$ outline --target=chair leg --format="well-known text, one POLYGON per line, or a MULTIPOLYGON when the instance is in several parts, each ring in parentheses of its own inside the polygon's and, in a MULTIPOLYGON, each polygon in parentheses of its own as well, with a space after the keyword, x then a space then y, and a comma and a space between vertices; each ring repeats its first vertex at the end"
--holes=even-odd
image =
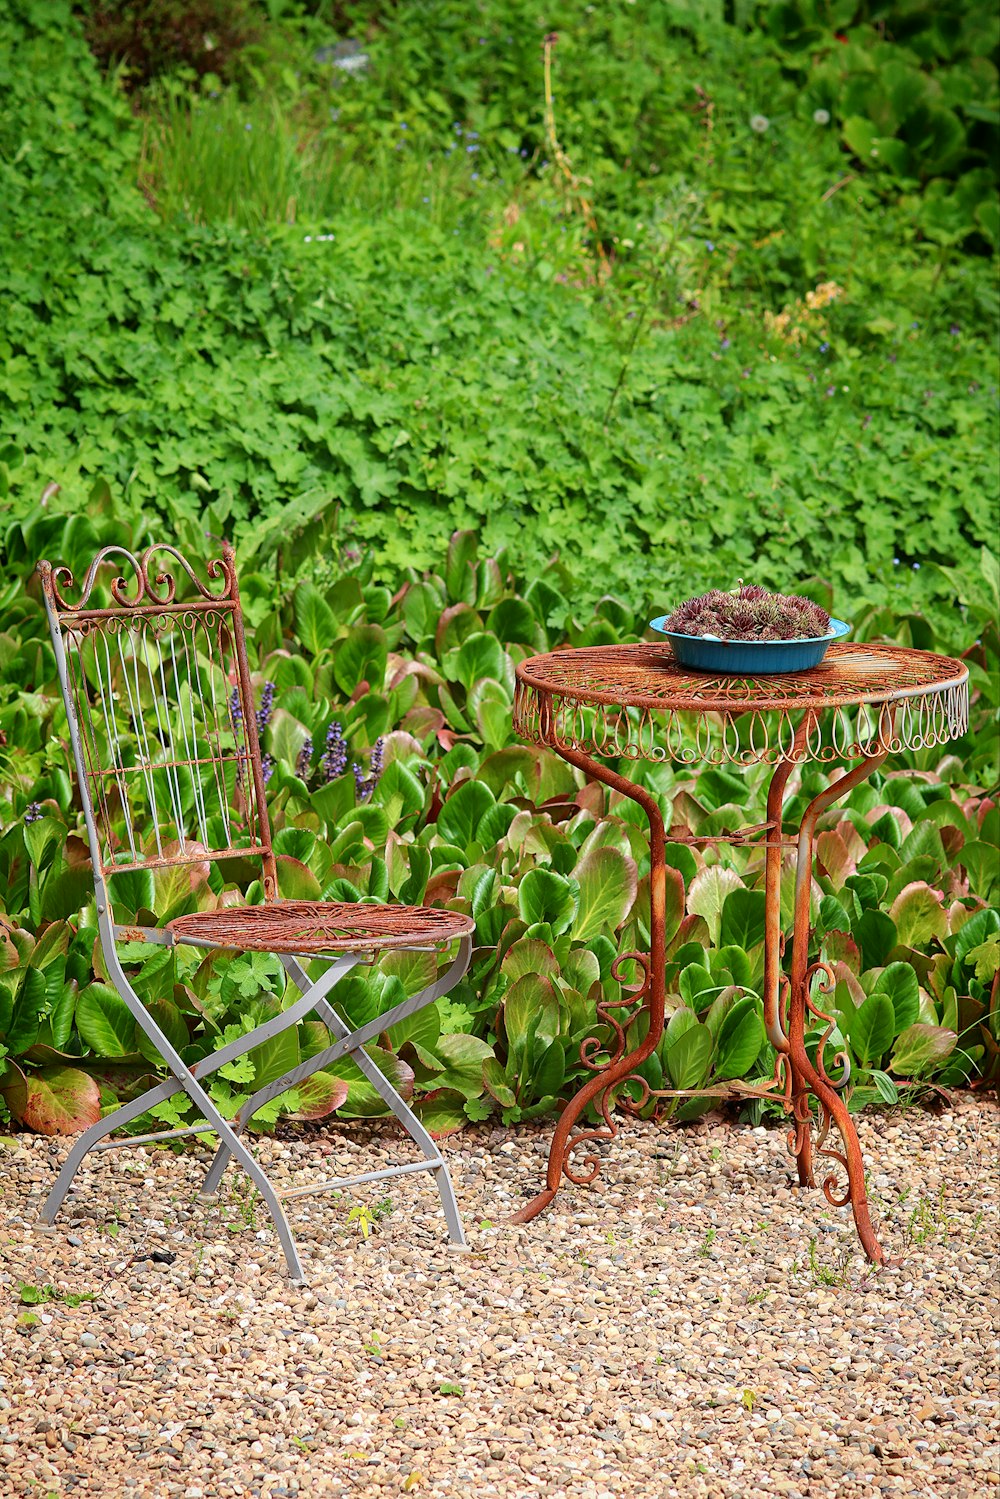
MULTIPOLYGON (((145 1008, 132 987, 121 965, 106 914, 100 916, 103 950, 110 977, 135 1018, 166 1062, 178 1086, 162 1084, 171 1093, 182 1087, 202 1116, 237 1159, 256 1186, 275 1225, 290 1277, 295 1283, 304 1284, 305 1279, 296 1244, 277 1195, 263 1170, 212 1101, 204 1087, 145 1008)), ((228 1058, 254 1045, 242 1038, 201 1063, 200 1074, 205 1077, 228 1058)), ((258 1029, 261 1034, 273 1035, 298 1018, 298 1005, 258 1029)), ((73 1172, 96 1140, 96 1130, 106 1133, 105 1120, 94 1127, 95 1141, 87 1141, 86 1134, 74 1152, 73 1172)), ((134 1117, 141 1099, 124 1108, 134 1117)), ((72 1175, 64 1170, 66 1178, 61 1190, 65 1192, 72 1175)), ((122 1111, 118 1111, 118 1123, 127 1121, 122 1111)), ((61 1196, 54 1201, 53 1214, 61 1196)))
MULTIPOLYGON (((355 1063, 430 1163, 437 1184, 450 1239, 457 1246, 466 1247, 466 1241, 448 1168, 436 1142, 363 1048, 369 1030, 378 1035, 393 1011, 353 1033, 322 994, 316 994, 314 1009, 337 1038, 336 1042, 291 1071, 261 1088, 245 1102, 234 1122, 237 1131, 242 1131, 253 1114, 273 1098, 344 1055, 351 1055, 355 1063)), ((443 978, 406 1003, 412 1013, 451 989, 466 971, 472 945, 464 938, 457 960, 443 978)), ((210 1199, 217 1190, 228 1161, 225 1142, 221 1142, 200 1194, 203 1199, 210 1199)), ((313 984, 295 958, 282 957, 281 961, 295 984, 305 995, 318 988, 328 976, 313 984)))
MULTIPOLYGON (((290 1009, 303 1018, 325 1002, 324 997, 360 960, 351 954, 334 962, 315 984, 311 984, 301 969, 303 984, 293 977, 304 998, 312 1001, 306 1009, 301 1000, 290 1009)), ((240 1137, 254 1112, 271 1099, 296 1083, 283 1080, 293 1074, 285 1074, 276 1087, 272 1084, 265 1085, 239 1110, 233 1122, 234 1133, 240 1137), (255 1108, 248 1106, 256 1100, 255 1108)), ((216 1196, 231 1155, 228 1144, 221 1140, 198 1196, 201 1202, 211 1202, 216 1196)), ((318 1068, 306 1063, 295 1070, 295 1081, 301 1081, 318 1068)))
POLYGON ((40 1211, 41 1220, 49 1226, 53 1223, 74 1178, 88 1153, 105 1137, 181 1089, 180 1083, 170 1080, 155 1087, 102 1119, 78 1136, 67 1157, 40 1211))

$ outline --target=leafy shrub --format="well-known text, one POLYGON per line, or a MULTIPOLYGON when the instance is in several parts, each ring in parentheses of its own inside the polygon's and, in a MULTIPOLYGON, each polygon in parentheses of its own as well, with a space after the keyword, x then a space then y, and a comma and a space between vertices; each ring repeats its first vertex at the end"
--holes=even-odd
MULTIPOLYGON (((558 568, 520 588, 504 558, 483 556, 470 533, 455 533, 439 573, 402 575, 393 590, 374 582, 371 556, 330 566, 330 540, 315 533, 276 585, 270 551, 244 553, 241 580, 270 772, 268 791, 282 894, 298 898, 445 904, 476 917, 474 965, 449 999, 385 1033, 377 1059, 434 1130, 450 1131, 497 1108, 509 1122, 550 1111, 586 1074, 579 1044, 590 1033, 607 1043, 611 1032, 594 1024, 596 1003, 625 998, 635 977, 623 955, 649 949, 649 854, 637 807, 579 779, 558 757, 513 740, 510 703, 515 663, 534 650, 639 638, 643 618, 611 596, 580 616, 571 576, 558 568), (385 758, 380 776, 366 774, 376 744, 385 758)), ((954 754, 909 752, 821 819, 814 895, 815 951, 836 977, 834 1046, 848 1049, 855 1063, 854 1104, 997 1072, 995 804, 966 785, 954 754)), ((104 490, 92 496, 87 517, 43 512, 9 531, 4 545, 17 570, 6 601, 0 731, 8 747, 0 812, 0 1042, 8 1059, 2 1091, 13 1114, 36 1129, 73 1128, 143 1085, 159 1061, 108 983, 97 944, 93 897, 38 587, 27 576, 35 554, 62 556, 77 570, 105 539, 145 541, 146 523, 129 523, 104 490)), ((668 859, 670 1025, 642 1073, 650 1084, 694 1090, 674 1110, 687 1119, 713 1104, 705 1090, 731 1078, 764 1076, 773 1062, 761 1025, 763 851, 671 844, 668 859)), ((137 989, 189 1061, 247 1030, 283 1001, 284 971, 261 954, 236 960, 140 946, 123 950, 137 989)), ((638 766, 631 773, 659 796, 675 835, 711 835, 745 822, 764 801, 767 771, 638 766)), ((225 899, 233 889, 259 900, 254 866, 212 867, 117 875, 116 907, 126 922, 151 909, 163 920, 225 899)), ((432 957, 393 954, 342 984, 337 996, 354 1023, 365 1023, 435 977, 432 957)), ((314 1021, 224 1069, 211 1088, 223 1112, 234 1113, 241 1095, 325 1045, 325 1029, 314 1021)), ((283 1111, 314 1118, 333 1108, 366 1115, 379 1104, 347 1063, 277 1101, 257 1122, 269 1124, 283 1111)), ((982 699, 969 743, 954 748, 985 768, 997 742, 985 733, 982 699)), ((825 783, 819 770, 805 766, 791 815, 825 783)), ((183 1098, 155 1111, 173 1123, 189 1110, 183 1098)), ((180 542, 193 553, 200 538, 179 522, 180 542)))
MULTIPOLYGON (((351 73, 315 59, 258 96, 188 97, 177 76, 146 93, 144 123, 112 82, 102 83, 66 3, 16 0, 0 16, 0 279, 6 304, 0 347, 0 1023, 8 1108, 36 1128, 72 1127, 131 1091, 157 1066, 106 985, 33 563, 47 553, 80 570, 102 543, 170 538, 202 556, 206 533, 236 537, 260 694, 275 684, 264 742, 285 893, 448 903, 477 917, 475 963, 456 995, 380 1041, 385 1066, 436 1130, 498 1110, 510 1121, 552 1108, 584 1075, 578 1044, 598 997, 617 1000, 637 976, 621 956, 648 943, 648 854, 635 810, 510 736, 513 666, 533 650, 640 638, 650 596, 724 585, 746 570, 852 614, 856 635, 967 654, 975 692, 974 731, 951 751, 904 755, 822 820, 814 953, 834 970, 835 1036, 855 1060, 855 1101, 997 1074, 995 875, 996 635, 995 298, 977 165, 961 179, 845 155, 840 97, 814 101, 811 56, 758 25, 744 32, 692 7, 503 6, 352 7, 371 65, 351 73), (554 115, 544 105, 540 38, 556 25, 554 115), (956 228, 934 230, 936 201, 962 208, 956 228)), ((679 1117, 707 1108, 715 1081, 767 1074, 760 1005, 760 851, 672 845, 669 1030, 645 1077, 692 1089, 679 1117)), ((189 1057, 282 1000, 283 975, 254 958, 236 965, 129 951, 136 984, 189 1057)), ((675 833, 713 835, 761 806, 765 775, 666 765, 632 770, 661 799, 675 833)), ((123 910, 176 913, 232 895, 218 869, 183 885, 138 876, 118 891, 123 910)), ((215 1082, 220 1107, 322 1044, 321 1028, 302 1027, 274 1055, 262 1049, 215 1082)), ((391 959, 341 991, 352 1018, 377 1016, 426 974, 391 959)), ((269 1115, 371 1108, 359 1078, 344 1071, 277 1103, 269 1115)), ((917 28, 906 43, 931 91, 947 72, 917 28)), ((291 57, 332 42, 319 17, 298 18, 291 57)), ((821 61, 866 69, 822 21, 821 61)), ((950 79, 946 109, 964 120, 966 153, 980 150, 978 129, 950 79)), ((992 75, 969 56, 978 83, 964 97, 988 110, 992 75)), ((253 897, 254 870, 235 868, 227 884, 253 897)), ((821 784, 804 770, 797 807, 821 784)))

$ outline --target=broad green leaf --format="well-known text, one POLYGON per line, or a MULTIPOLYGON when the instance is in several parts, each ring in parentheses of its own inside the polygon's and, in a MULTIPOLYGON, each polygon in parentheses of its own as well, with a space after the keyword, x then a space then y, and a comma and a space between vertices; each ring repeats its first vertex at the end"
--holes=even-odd
POLYGON ((448 546, 445 570, 445 578, 449 601, 454 604, 460 602, 471 604, 476 600, 476 584, 475 565, 478 543, 476 535, 473 531, 456 530, 452 535, 448 546))
POLYGON ((135 1034, 136 1022, 124 1001, 114 988, 95 981, 80 993, 77 1000, 76 1015, 77 1028, 84 1043, 100 1057, 116 1057, 135 1053, 135 1034))
POLYGON ((503 1006, 503 1016, 508 1045, 508 1066, 512 1074, 526 1076, 536 1037, 547 1045, 558 1035, 559 1021, 559 1005, 552 982, 536 974, 528 974, 516 981, 505 994, 503 1006))
POLYGON ((424 951, 396 951, 387 953, 380 959, 379 968, 383 976, 395 978, 399 981, 406 996, 415 995, 432 984, 437 976, 438 963, 435 953, 424 951))
POLYGON ((468 693, 478 683, 486 679, 502 682, 506 674, 507 666, 505 653, 494 635, 483 632, 473 634, 466 638, 458 648, 447 653, 442 660, 442 669, 447 680, 460 682, 468 693))
POLYGON ((895 925, 889 916, 877 910, 866 910, 854 924, 853 935, 861 950, 864 968, 879 967, 883 965, 892 949, 897 945, 897 935, 895 925))
POLYGON ((295 615, 297 636, 313 656, 317 656, 332 646, 337 636, 337 622, 331 609, 314 585, 305 582, 298 585, 295 595, 295 615))
POLYGON ((919 881, 907 885, 894 900, 889 914, 896 927, 898 941, 901 945, 922 950, 935 938, 942 941, 948 933, 947 913, 941 899, 925 882, 919 881))
POLYGON ((483 1078, 486 1089, 503 1107, 510 1108, 516 1105, 516 1096, 508 1080, 506 1071, 495 1058, 487 1058, 483 1065, 483 1078))
POLYGON ((321 890, 318 880, 311 870, 299 860, 283 855, 277 855, 276 860, 279 893, 283 899, 315 901, 321 898, 321 890))
POLYGON ((585 943, 604 930, 615 931, 627 918, 637 891, 637 873, 634 861, 613 847, 594 847, 578 862, 573 872, 579 887, 577 914, 572 929, 575 940, 585 943))
POLYGON ((736 890, 743 888, 743 882, 735 870, 717 864, 702 870, 692 881, 687 894, 688 913, 700 915, 706 920, 714 946, 719 944, 723 906, 728 896, 736 890))
POLYGON ((453 1089, 436 1089, 433 1093, 420 1100, 415 1106, 415 1111, 422 1124, 435 1139, 442 1139, 457 1133, 469 1124, 470 1120, 465 1110, 465 1095, 453 1089))
POLYGON ((10 1054, 16 1056, 28 1050, 37 1038, 41 1022, 49 1007, 49 996, 46 974, 40 969, 31 966, 25 973, 13 1002, 6 1035, 1 1038, 10 1054))
POLYGON ((532 868, 522 879, 518 888, 518 908, 522 919, 529 925, 545 922, 550 924, 557 935, 568 930, 571 926, 577 909, 575 885, 568 879, 545 869, 532 868))
POLYGON ((686 1005, 693 1011, 698 1011, 706 1007, 725 986, 717 982, 709 970, 701 964, 690 963, 682 971, 679 978, 679 991, 686 1005))
POLYGON ((26 1074, 10 1068, 2 1088, 3 1095, 13 1117, 33 1130, 46 1135, 69 1134, 80 1132, 97 1123, 101 1117, 100 1090, 96 1081, 81 1069, 68 1066, 51 1066, 26 1074))
POLYGON ((390 824, 394 827, 403 819, 418 814, 423 810, 425 797, 424 789, 414 773, 398 760, 393 760, 385 769, 381 777, 375 794, 379 803, 385 810, 390 824))
POLYGON ((475 841, 479 823, 495 804, 495 798, 487 786, 480 781, 470 780, 462 783, 443 804, 438 815, 437 829, 442 839, 464 850, 475 841))
POLYGON ((510 946, 502 959, 501 968, 511 983, 529 973, 536 973, 550 977, 558 976, 560 969, 560 965, 552 949, 538 939, 522 937, 510 946))
MULTIPOLYGON (((483 1063, 493 1055, 493 1048, 486 1042, 468 1034, 452 1033, 440 1037, 435 1048, 437 1054, 445 1063, 445 1070, 436 1080, 438 1086, 453 1089, 469 1099, 480 1096, 483 1090, 483 1063)), ((543 1091, 557 1091, 562 1079, 555 1090, 547 1088, 543 1091)))
POLYGON ((895 1019, 892 1001, 886 993, 874 991, 858 1009, 851 1022, 850 1041, 859 1060, 865 1066, 879 1061, 892 1045, 895 1019))
POLYGON ((379 625, 363 625, 352 628, 337 645, 334 666, 334 674, 337 684, 346 695, 352 694, 362 681, 367 681, 370 692, 380 693, 384 685, 387 659, 387 642, 384 630, 379 625))
POLYGON ((665 1059, 672 1086, 684 1090, 697 1088, 704 1082, 707 1075, 712 1049, 712 1037, 706 1026, 696 1024, 672 1040, 666 1048, 665 1059))
MULTIPOLYGON (((348 1085, 348 1097, 339 1109, 340 1117, 378 1117, 389 1112, 389 1108, 373 1085, 348 1056, 325 1069, 336 1077, 345 1080, 348 1085)), ((413 1070, 403 1060, 379 1047, 373 1045, 365 1048, 366 1054, 405 1102, 412 1098, 414 1082, 413 1070)))
POLYGON ((339 1108, 346 1102, 349 1091, 348 1081, 321 1070, 297 1085, 298 1107, 289 1117, 300 1120, 311 1120, 325 1117, 339 1108))
POLYGON ((897 962, 889 965, 877 976, 872 992, 886 995, 890 999, 894 1013, 894 1036, 917 1020, 919 1011, 919 988, 917 975, 909 963, 897 962))
POLYGON ((917 1022, 904 1030, 897 1039, 891 1060, 892 1071, 903 1077, 920 1076, 932 1071, 949 1057, 957 1044, 957 1037, 954 1031, 941 1027, 917 1022))
POLYGON ((764 940, 765 894, 759 890, 735 889, 725 899, 722 909, 720 932, 720 944, 737 946, 747 950, 764 940))
POLYGON ((721 1079, 743 1077, 749 1074, 765 1040, 765 1032, 755 999, 748 997, 736 1002, 723 1021, 716 1040, 714 1072, 721 1079))
MULTIPOLYGON (((155 999, 146 1002, 145 1007, 154 1023, 158 1025, 174 1049, 180 1052, 187 1046, 189 1039, 188 1029, 180 1010, 172 1001, 164 999, 155 999)), ((150 1061, 158 1065, 164 1065, 164 1060, 156 1046, 138 1025, 135 1032, 135 1048, 150 1061)))
POLYGON ((871 1077, 876 1090, 882 1101, 890 1105, 897 1104, 899 1100, 899 1094, 895 1083, 886 1073, 878 1069, 871 1069, 871 1077))

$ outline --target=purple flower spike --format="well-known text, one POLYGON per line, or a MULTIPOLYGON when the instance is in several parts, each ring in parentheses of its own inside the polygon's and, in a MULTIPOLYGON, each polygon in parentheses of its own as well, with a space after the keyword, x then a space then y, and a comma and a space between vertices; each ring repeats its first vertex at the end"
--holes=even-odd
POLYGON ((257 713, 257 725, 259 733, 263 733, 269 723, 272 712, 275 693, 275 684, 270 681, 266 681, 262 692, 261 705, 257 713))
POLYGON ((330 782, 343 774, 347 763, 347 746, 344 739, 342 725, 335 720, 328 727, 322 764, 322 769, 325 781, 330 782))
POLYGON ((296 761, 296 774, 301 781, 308 781, 310 772, 313 752, 313 743, 311 737, 307 737, 303 743, 296 761))
POLYGON ((24 812, 23 820, 24 824, 28 825, 42 818, 44 814, 39 802, 31 802, 24 812))
POLYGON ((235 732, 239 729, 243 721, 242 709, 240 699, 239 688, 235 685, 232 690, 229 702, 229 712, 231 721, 235 732))
POLYGON ((274 771, 275 767, 275 762, 273 758, 270 754, 265 754, 262 759, 261 764, 261 768, 263 781, 266 787, 274 771))

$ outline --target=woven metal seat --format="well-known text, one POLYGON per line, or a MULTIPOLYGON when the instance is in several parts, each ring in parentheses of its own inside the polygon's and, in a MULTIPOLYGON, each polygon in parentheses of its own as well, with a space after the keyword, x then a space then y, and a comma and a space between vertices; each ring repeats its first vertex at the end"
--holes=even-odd
POLYGON ((357 903, 318 903, 288 900, 260 906, 247 906, 185 915, 168 922, 166 928, 181 943, 300 955, 398 949, 433 949, 474 932, 475 922, 464 914, 433 908, 378 905, 357 903))
POLYGON ((233 549, 224 543, 221 557, 206 564, 207 583, 173 546, 153 546, 137 557, 118 546, 103 549, 78 588, 67 569, 38 563, 91 853, 101 948, 109 977, 171 1075, 79 1135, 41 1212, 50 1224, 88 1152, 211 1131, 220 1141, 201 1195, 214 1195, 229 1162, 234 1159, 253 1181, 272 1216, 292 1279, 304 1280, 296 1245, 277 1194, 242 1135, 256 1111, 325 1068, 352 1063, 419 1147, 423 1160, 287 1191, 290 1197, 428 1170, 434 1174, 451 1240, 462 1247, 465 1239, 447 1167, 438 1145, 365 1048, 454 987, 469 966, 474 920, 455 911, 359 903, 325 903, 282 898, 266 803, 266 786, 233 549), (123 969, 116 942, 178 944, 275 954, 302 997, 189 1066, 123 969), (217 865, 225 883, 234 862, 258 861, 263 903, 184 914, 162 926, 114 924, 111 898, 120 876, 132 880, 130 904, 141 922, 157 876, 175 867, 217 865), (330 1043, 278 1077, 260 1074, 260 1084, 231 1120, 222 1115, 205 1088, 206 1077, 306 1019, 314 1013, 330 1031, 330 1043), (370 964, 385 950, 417 950, 437 955, 432 982, 354 1028, 334 1007, 336 986, 359 964, 370 964), (182 1090, 205 1123, 145 1136, 109 1136, 182 1090), (107 563, 131 572, 109 580, 110 605, 98 601, 100 568, 107 563), (299 960, 313 958, 309 973, 299 960))

